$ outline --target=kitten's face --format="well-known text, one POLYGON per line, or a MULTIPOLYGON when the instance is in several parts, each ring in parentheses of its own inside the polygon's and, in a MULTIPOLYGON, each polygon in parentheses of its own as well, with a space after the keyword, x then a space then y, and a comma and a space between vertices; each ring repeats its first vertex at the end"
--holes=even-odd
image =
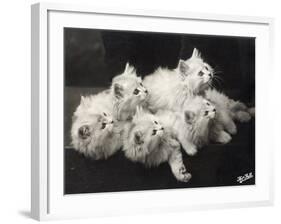
POLYGON ((114 122, 111 116, 110 116, 104 112, 105 113, 99 114, 85 114, 79 117, 74 118, 74 124, 73 126, 74 130, 72 130, 78 139, 79 138, 81 142, 82 141, 87 142, 106 137, 108 135, 113 132, 113 128, 114 122))
POLYGON ((94 141, 98 139, 106 137, 108 134, 112 133, 114 123, 112 115, 105 107, 97 107, 93 102, 91 97, 81 97, 81 102, 73 116, 72 136, 76 139, 82 143, 86 143, 90 141, 94 141))
POLYGON ((154 149, 157 147, 160 141, 162 136, 163 136, 164 130, 163 126, 160 124, 156 116, 147 113, 141 112, 137 112, 132 121, 132 128, 130 131, 129 139, 128 140, 133 147, 128 148, 126 154, 129 155, 133 155, 136 157, 142 157, 148 154, 154 149))
POLYGON ((184 115, 185 117, 185 122, 195 128, 202 127, 208 124, 210 120, 214 119, 216 115, 216 109, 214 105, 209 101, 201 97, 197 96, 185 105, 184 115))
POLYGON ((187 60, 186 61, 180 60, 179 65, 179 71, 183 79, 183 81, 187 83, 189 87, 196 92, 200 91, 202 89, 206 88, 211 81, 213 77, 213 70, 211 66, 204 62, 200 55, 200 54, 196 48, 195 48, 191 57, 187 60))
POLYGON ((143 86, 141 78, 136 75, 134 68, 128 65, 127 64, 125 71, 120 75, 116 76, 113 80, 112 89, 113 87, 113 93, 116 99, 126 101, 132 106, 136 106, 145 101, 147 97, 148 93, 148 92, 144 86, 143 86))

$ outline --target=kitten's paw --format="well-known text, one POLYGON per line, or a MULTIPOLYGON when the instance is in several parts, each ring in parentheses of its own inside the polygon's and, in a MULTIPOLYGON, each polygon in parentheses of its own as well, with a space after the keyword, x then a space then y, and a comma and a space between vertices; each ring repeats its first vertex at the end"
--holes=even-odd
POLYGON ((190 147, 186 148, 185 152, 186 150, 186 152, 189 156, 193 156, 197 154, 197 148, 194 146, 188 146, 190 147))
POLYGON ((242 111, 238 111, 236 114, 236 119, 241 122, 243 123, 246 122, 250 121, 251 117, 251 116, 248 112, 242 111))
POLYGON ((181 166, 179 169, 180 174, 181 173, 185 173, 186 171, 186 170, 185 166, 181 166))
POLYGON ((226 131, 232 135, 235 135, 237 132, 237 128, 234 122, 232 122, 234 121, 230 122, 227 124, 225 126, 226 131))
POLYGON ((255 116, 255 107, 252 107, 248 109, 248 113, 253 117, 255 116))
POLYGON ((180 143, 178 142, 179 141, 173 138, 171 138, 169 143, 170 143, 171 148, 177 149, 180 148, 180 143))
POLYGON ((187 173, 182 174, 182 176, 181 181, 184 182, 189 182, 189 181, 192 177, 192 175, 191 174, 186 172, 187 173))
POLYGON ((226 143, 230 142, 232 138, 227 132, 221 131, 216 140, 218 143, 226 144, 226 143))
POLYGON ((183 182, 187 182, 191 179, 192 175, 185 170, 187 169, 183 166, 181 167, 180 167, 178 172, 176 176, 176 179, 179 181, 183 182))

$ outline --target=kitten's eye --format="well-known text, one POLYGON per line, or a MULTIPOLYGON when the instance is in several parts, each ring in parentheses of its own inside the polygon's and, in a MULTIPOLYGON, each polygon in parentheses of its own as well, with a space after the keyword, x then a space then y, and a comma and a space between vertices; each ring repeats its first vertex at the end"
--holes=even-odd
POLYGON ((157 131, 157 130, 154 129, 152 133, 152 136, 156 135, 157 131))
POLYGON ((104 129, 106 127, 106 123, 103 122, 102 125, 101 129, 104 129))
POLYGON ((140 91, 141 90, 135 89, 133 93, 133 94, 138 95, 140 91))
POLYGON ((210 103, 207 102, 207 105, 210 106, 210 103))
POLYGON ((198 74, 201 78, 204 74, 201 70, 198 74))
POLYGON ((141 82, 140 85, 141 86, 143 87, 143 84, 141 82))
POLYGON ((107 114, 105 113, 102 114, 105 116, 107 116, 107 114))
POLYGON ((156 121, 153 122, 156 124, 158 124, 158 122, 156 121))

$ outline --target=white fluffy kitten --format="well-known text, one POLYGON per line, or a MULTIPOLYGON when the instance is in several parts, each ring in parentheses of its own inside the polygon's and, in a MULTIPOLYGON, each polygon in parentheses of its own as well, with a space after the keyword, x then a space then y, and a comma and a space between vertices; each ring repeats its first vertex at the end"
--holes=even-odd
POLYGON ((168 110, 164 110, 158 111, 156 115, 157 115, 163 124, 167 126, 173 127, 173 133, 175 133, 181 144, 184 149, 188 155, 193 155, 197 153, 197 149, 209 143, 210 140, 221 143, 226 143, 231 140, 231 136, 227 133, 223 131, 221 126, 218 124, 217 120, 220 115, 217 111, 215 107, 212 103, 200 96, 196 96, 185 102, 181 111, 175 112, 168 110))
POLYGON ((135 113, 136 107, 139 105, 143 105, 147 98, 148 92, 142 84, 142 79, 136 75, 135 69, 127 63, 124 72, 113 79, 111 89, 111 93, 113 97, 114 111, 114 116, 119 120, 125 121, 131 119, 135 113))
POLYGON ((228 115, 231 119, 226 119, 222 121, 225 126, 224 128, 231 134, 236 134, 236 128, 234 123, 232 119, 236 120, 242 122, 248 122, 255 113, 255 108, 248 108, 243 102, 233 100, 228 97, 223 93, 218 91, 212 87, 212 81, 216 78, 215 71, 211 67, 211 66, 204 62, 199 51, 195 48, 193 52, 193 56, 198 59, 184 61, 180 60, 179 64, 179 68, 186 68, 184 69, 180 69, 181 72, 188 74, 190 69, 192 70, 192 66, 196 67, 198 72, 197 80, 202 80, 201 82, 199 81, 195 84, 196 88, 194 93, 198 94, 203 95, 212 102, 216 104, 218 111, 225 109, 227 110, 221 112, 225 114, 226 117, 228 112, 228 115))
POLYGON ((125 127, 123 139, 124 139, 123 149, 125 156, 129 159, 133 161, 140 162, 147 166, 147 167, 156 166, 164 162, 168 162, 175 177, 178 181, 187 182, 191 179, 191 174, 186 172, 185 164, 183 164, 181 151, 180 150, 180 144, 174 135, 171 128, 167 126, 162 126, 162 125, 156 116, 142 110, 143 109, 138 109, 130 124, 129 121, 125 127))
POLYGON ((214 89, 210 90, 211 83, 214 76, 214 69, 204 61, 196 48, 195 48, 191 57, 185 61, 180 60, 177 69, 171 70, 161 68, 157 69, 154 73, 146 77, 144 81, 144 84, 149 91, 148 107, 151 111, 155 112, 160 109, 181 110, 184 103, 194 96, 199 94, 203 95, 208 99, 215 104, 220 115, 217 120, 224 129, 231 134, 235 134, 237 132, 235 122, 234 124, 233 119, 238 121, 245 122, 251 118, 250 114, 254 114, 254 108, 249 109, 243 103, 229 99, 228 97, 214 89))
POLYGON ((175 110, 181 109, 184 103, 192 97, 202 91, 208 84, 212 77, 213 70, 209 65, 202 60, 197 49, 194 49, 192 56, 186 61, 180 60, 177 69, 171 70, 164 68, 158 68, 155 72, 148 76, 144 80, 144 84, 149 91, 148 104, 149 109, 155 112, 160 109, 164 109, 175 110))
POLYGON ((81 97, 81 101, 74 114, 71 133, 72 139, 72 143, 75 149, 83 153, 96 159, 105 159, 115 153, 122 145, 122 122, 131 119, 135 112, 137 106, 142 104, 145 102, 148 91, 143 87, 141 78, 137 77, 134 68, 127 63, 124 72, 113 79, 111 87, 109 91, 107 90, 95 95, 87 97, 81 97))
POLYGON ((247 122, 251 119, 251 115, 254 116, 253 111, 254 113, 254 108, 252 108, 248 109, 246 105, 238 101, 235 101, 231 99, 224 94, 214 89, 207 89, 204 93, 205 98, 206 98, 215 104, 216 108, 220 111, 220 122, 225 130, 229 132, 231 134, 236 134, 237 130, 234 120, 236 120, 242 122, 247 122))
POLYGON ((74 113, 73 117, 73 121, 71 131, 72 143, 75 149, 80 152, 95 159, 105 159, 112 155, 121 148, 122 144, 121 135, 121 128, 117 122, 113 118, 113 108, 111 96, 108 92, 105 91, 95 95, 84 97, 82 95, 80 104, 74 113))

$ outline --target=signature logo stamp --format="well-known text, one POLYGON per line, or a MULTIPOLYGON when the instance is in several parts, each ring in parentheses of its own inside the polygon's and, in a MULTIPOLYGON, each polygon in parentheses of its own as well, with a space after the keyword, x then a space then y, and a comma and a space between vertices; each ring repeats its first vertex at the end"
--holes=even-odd
POLYGON ((237 178, 237 182, 239 182, 241 184, 246 181, 253 178, 254 176, 252 172, 250 172, 245 174, 241 176, 238 176, 237 178))

